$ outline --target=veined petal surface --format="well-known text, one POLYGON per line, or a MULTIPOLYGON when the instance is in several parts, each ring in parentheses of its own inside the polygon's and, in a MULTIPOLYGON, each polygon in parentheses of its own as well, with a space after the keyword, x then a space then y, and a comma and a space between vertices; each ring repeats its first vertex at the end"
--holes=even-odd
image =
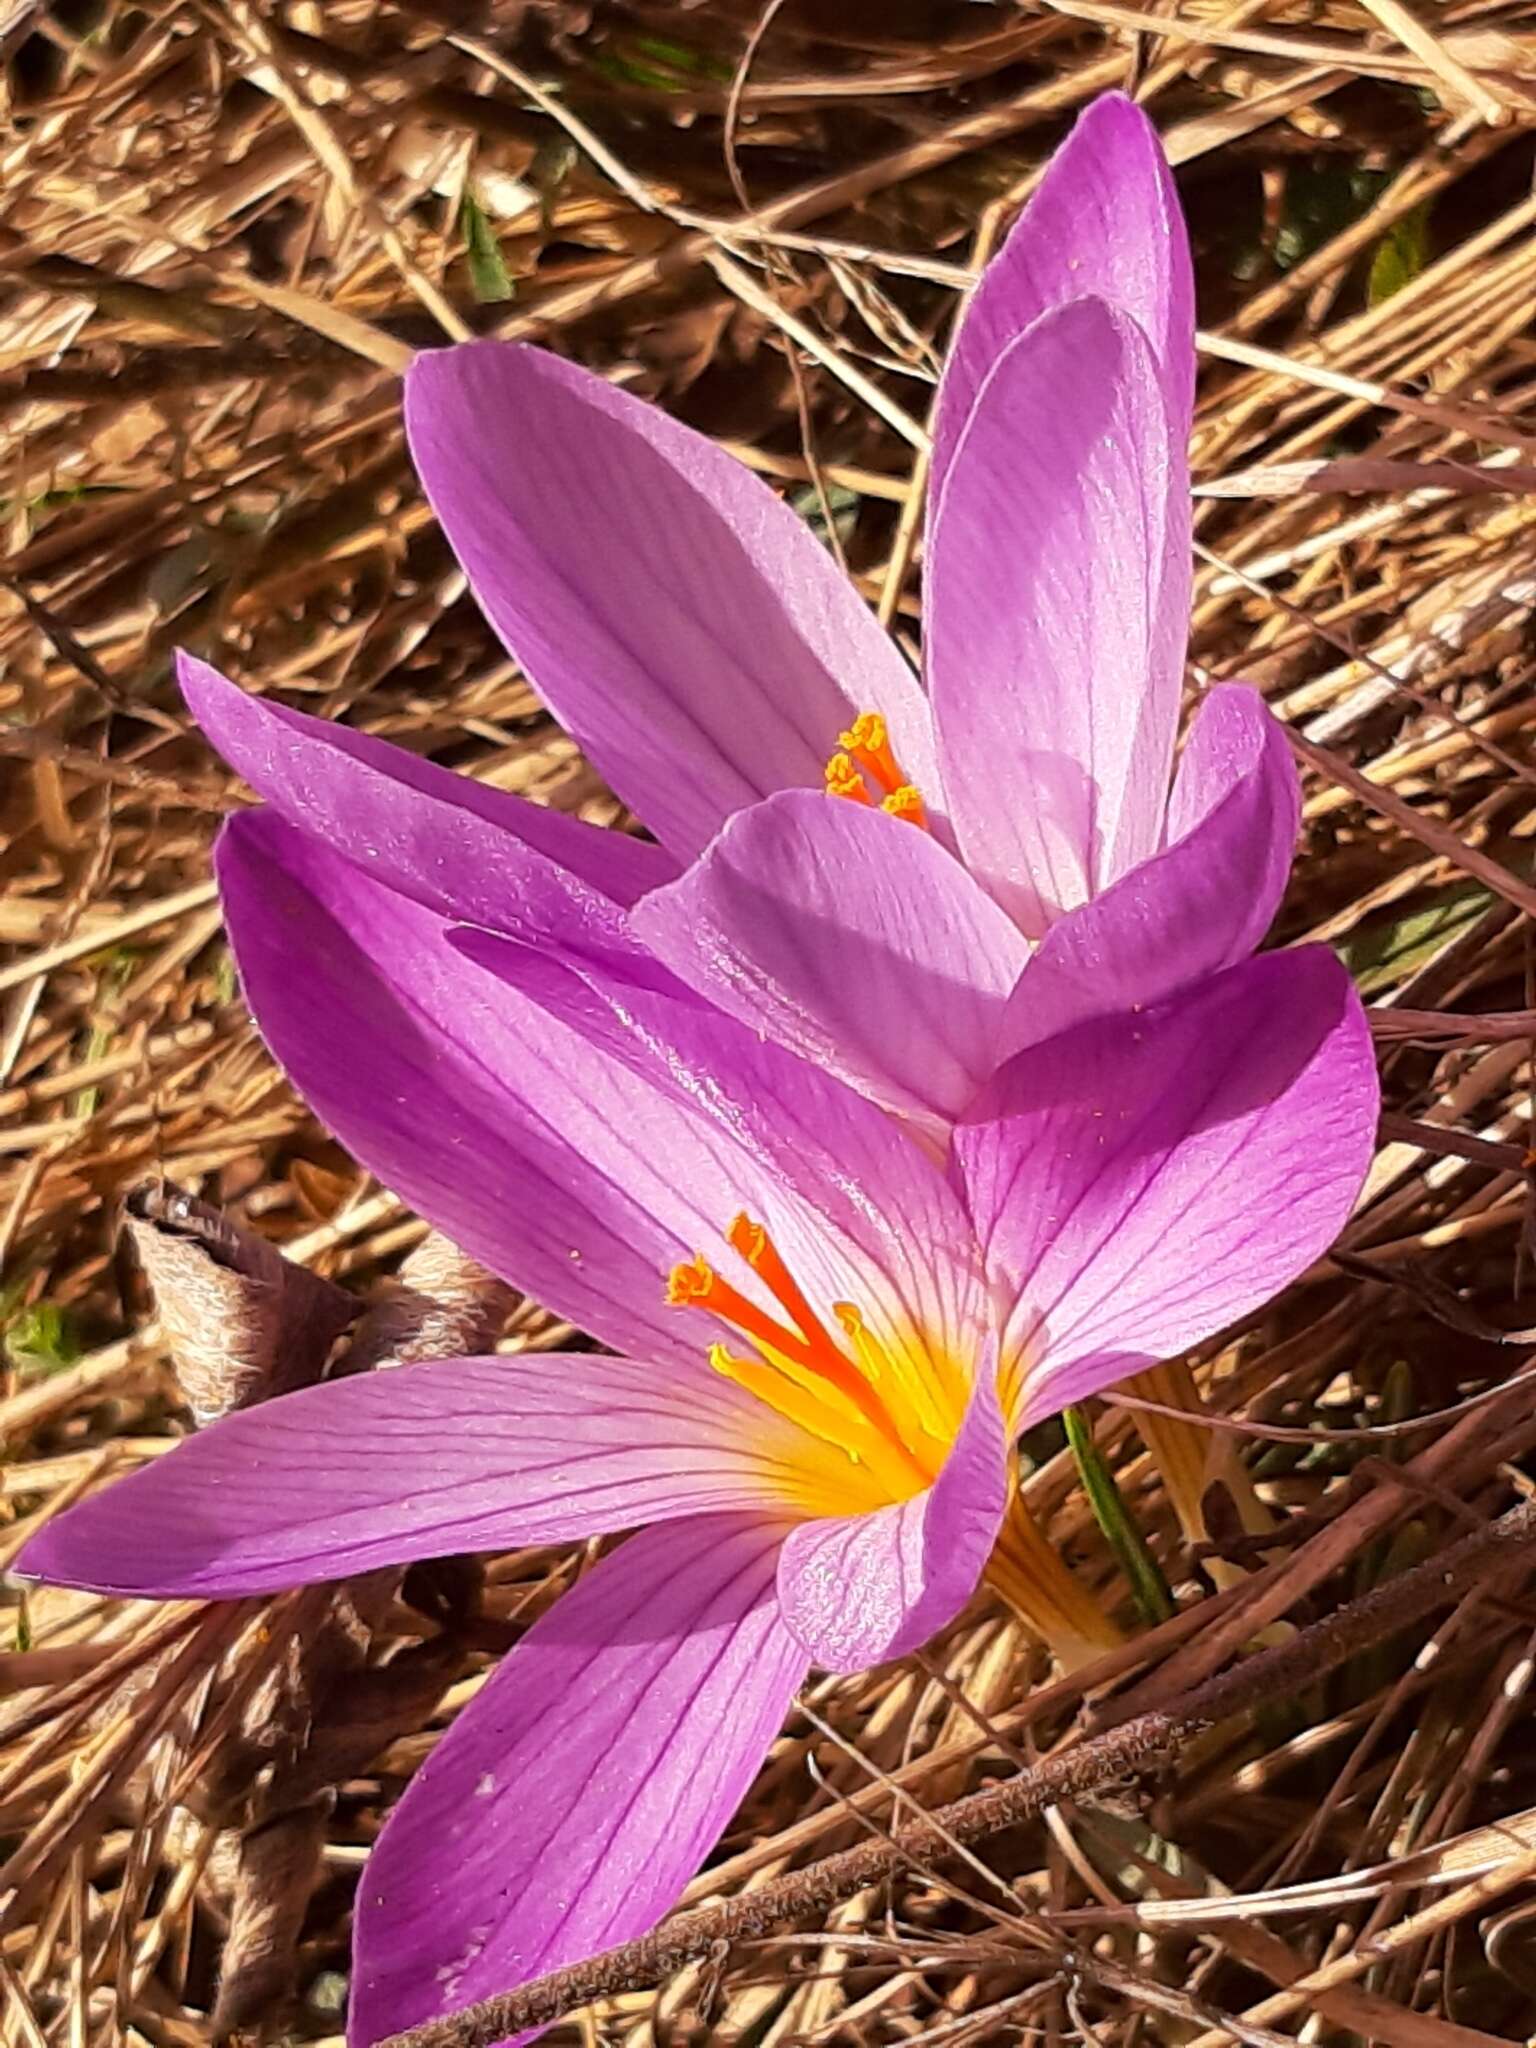
POLYGON ((1177 718, 1189 592, 1189 498, 1182 452, 1176 449, 1156 364, 1142 332, 1126 315, 1098 301, 1084 299, 1047 314, 1001 352, 976 400, 956 454, 931 539, 926 652, 950 823, 967 863, 1032 939, 1161 844, 1177 718))
POLYGON ((273 1592, 433 1556, 587 1538, 650 1522, 728 1510, 781 1512, 775 1445, 782 1447, 788 1426, 734 1383, 696 1367, 588 1354, 438 1360, 327 1382, 228 1416, 46 1524, 17 1560, 22 1573, 118 1596, 229 1598, 273 1592))
POLYGON ((1325 1250, 1350 1212, 1373 1150, 1379 1098, 1368 1026, 1347 972, 1327 948, 1310 947, 1258 957, 1141 1013, 1094 1019, 1024 1052, 1005 1066, 955 1132, 955 1157, 999 1293, 1013 1303, 1005 1334, 1005 1362, 1023 1364, 1028 1423, 1200 1342, 1258 1306, 1325 1250))
MULTIPOLYGON (((813 1306, 832 1324, 838 1301, 854 1302, 880 1341, 903 1353, 919 1343, 967 1365, 991 1324, 973 1233, 961 1203, 933 1160, 874 1103, 706 1006, 605 975, 584 962, 576 973, 544 951, 507 944, 484 932, 462 931, 452 940, 526 1001, 546 1007, 551 1019, 585 1042, 584 1059, 606 1058, 651 1088, 679 1160, 696 1149, 695 1200, 708 1205, 706 1181, 735 1188, 733 1208, 747 1208, 768 1230, 813 1306)), ((729 1212, 701 1234, 699 1248, 708 1260, 734 1271, 725 1237, 729 1212)))
POLYGON ((1029 946, 1010 919, 929 833, 872 808, 797 790, 738 813, 682 879, 650 895, 634 914, 634 929, 661 960, 702 995, 747 1025, 897 1111, 941 1124, 969 1101, 996 1065, 1007 1001, 1029 957, 1029 946))
POLYGON ((780 1531, 738 1516, 712 1516, 645 1530, 602 1561, 537 1621, 419 1770, 381 1835, 360 1880, 349 2042, 361 2048, 649 1929, 668 1910, 714 1845, 767 1754, 809 1666, 805 1653, 783 1625, 773 1590, 780 1531))
POLYGON ((228 927, 247 1000, 270 1049, 322 1121, 363 1164, 463 1249, 582 1329, 626 1354, 702 1362, 700 1339, 662 1302, 665 1273, 729 1220, 737 1190, 653 1086, 462 954, 443 920, 395 892, 268 811, 232 819, 215 855, 228 927))
POLYGON ((1255 690, 1236 683, 1214 687, 1199 709, 1181 759, 1169 811, 1166 846, 1052 926, 1009 1000, 999 1040, 1008 1055, 1092 1016, 1154 1002, 1250 956, 1271 926, 1287 884, 1300 816, 1300 783, 1283 730, 1255 690))
POLYGON ((914 780, 936 791, 929 724, 920 686, 827 550, 766 485, 706 438, 577 366, 538 349, 487 341, 419 354, 406 377, 406 421, 413 457, 427 493, 486 614, 544 699, 612 787, 675 856, 686 859, 701 851, 730 813, 782 787, 816 785, 853 716, 868 709, 885 715, 897 754, 914 780))

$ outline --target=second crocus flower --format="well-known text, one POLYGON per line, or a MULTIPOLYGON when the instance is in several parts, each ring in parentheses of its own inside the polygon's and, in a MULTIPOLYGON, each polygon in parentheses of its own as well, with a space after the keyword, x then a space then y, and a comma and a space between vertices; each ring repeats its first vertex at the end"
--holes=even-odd
POLYGON ((548 704, 664 851, 623 895, 648 946, 701 994, 894 1108, 941 1131, 1003 1058, 1075 1017, 1153 999, 1250 954, 1282 895, 1297 828, 1297 783, 1283 736, 1253 691, 1225 685, 1202 708, 1170 794, 1190 600, 1190 497, 1186 452, 1194 378, 1193 303, 1187 238, 1155 129, 1131 102, 1109 95, 1086 111, 966 309, 938 392, 928 514, 923 674, 916 677, 819 540, 762 482, 701 436, 581 368, 537 349, 484 342, 421 356, 407 379, 407 429, 423 484, 488 616, 548 704))

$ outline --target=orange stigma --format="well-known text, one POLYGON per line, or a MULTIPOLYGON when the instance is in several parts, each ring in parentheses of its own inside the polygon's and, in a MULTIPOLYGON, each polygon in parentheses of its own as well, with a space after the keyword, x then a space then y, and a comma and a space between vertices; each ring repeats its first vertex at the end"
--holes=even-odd
POLYGON ((900 1499, 930 1481, 961 1412, 947 1374, 932 1366, 916 1388, 911 1363, 885 1346, 850 1303, 833 1303, 841 1341, 813 1307, 762 1224, 740 1213, 726 1232, 727 1241, 772 1298, 783 1319, 748 1298, 700 1255, 671 1268, 664 1295, 669 1306, 705 1309, 748 1339, 756 1356, 739 1357, 722 1344, 710 1347, 713 1366, 862 1468, 887 1498, 900 1499))
POLYGON ((713 1270, 700 1254, 692 1260, 675 1265, 668 1276, 665 1299, 669 1307, 700 1307, 708 1310, 761 1345, 766 1345, 800 1362, 806 1362, 810 1349, 804 1337, 779 1325, 774 1319, 713 1270))
POLYGON ((849 729, 838 735, 840 750, 829 759, 824 773, 827 794, 869 806, 874 804, 873 790, 880 792, 880 807, 895 817, 928 830, 927 812, 919 792, 905 775, 892 750, 886 721, 878 711, 859 714, 849 729))

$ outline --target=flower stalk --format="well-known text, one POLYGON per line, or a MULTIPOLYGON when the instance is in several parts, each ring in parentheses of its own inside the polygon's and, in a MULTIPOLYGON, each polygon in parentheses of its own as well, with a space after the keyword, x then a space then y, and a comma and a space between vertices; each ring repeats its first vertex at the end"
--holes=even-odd
MULTIPOLYGON (((1141 1409, 1132 1410, 1135 1424, 1164 1483, 1184 1537, 1193 1545, 1211 1541, 1204 1504, 1210 1486, 1220 1484, 1232 1500, 1246 1534, 1265 1534, 1274 1527, 1274 1518, 1258 1494, 1229 1432, 1198 1421, 1185 1422, 1170 1414, 1141 1409)), ((1158 1365, 1130 1378, 1125 1389, 1137 1398, 1194 1416, 1203 1414, 1204 1402, 1189 1365, 1181 1360, 1158 1365)), ((1246 1575, 1241 1568, 1217 1557, 1208 1564, 1218 1585, 1234 1583, 1246 1575)))
POLYGON ((1119 1628, 1064 1561, 1040 1527, 1014 1481, 1009 1505, 985 1574, 988 1583, 1047 1646, 1062 1670, 1069 1674, 1093 1662, 1125 1640, 1119 1628))
POLYGON ((1063 1423, 1078 1472, 1096 1519, 1130 1585, 1143 1622, 1152 1627, 1169 1618, 1174 1611, 1172 1595, 1164 1575, 1128 1509, 1113 1473, 1095 1441, 1091 1423, 1082 1409, 1074 1405, 1063 1412, 1063 1423))

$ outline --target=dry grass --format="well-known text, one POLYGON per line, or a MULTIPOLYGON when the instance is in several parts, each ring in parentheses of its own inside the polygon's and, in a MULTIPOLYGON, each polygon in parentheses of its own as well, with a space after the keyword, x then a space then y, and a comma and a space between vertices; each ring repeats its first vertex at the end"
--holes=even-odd
MULTIPOLYGON (((1093 92, 1133 83, 1167 134, 1196 237, 1204 321, 1196 664, 1260 682, 1308 759, 1307 839, 1281 932, 1343 946, 1378 1013, 1390 1117, 1343 1254, 1196 1363, 1283 1520, 1280 1541, 1220 1596, 1185 1547, 1122 1410, 1100 1410, 1101 1443, 1180 1596, 1180 1613, 1118 1660, 1122 1695, 1166 1702, 1280 1625, 1324 1615, 1530 1493, 1529 1136, 1536 481, 1536 8, 1510 0, 1148 0, 677 5, 493 0, 476 12, 440 5, 61 2, 0 8, 9 113, 0 183, 1 822, 0 1235, 6 1332, 0 1554, 106 1473, 158 1453, 186 1424, 181 1394, 141 1289, 114 1259, 121 1197, 151 1172, 188 1184, 303 1262, 365 1293, 423 1229, 355 1171, 273 1073, 234 990, 206 868, 210 833, 237 791, 188 725, 168 677, 173 646, 477 775, 608 822, 617 808, 490 640, 409 475, 394 379, 410 349, 472 330, 548 339, 713 433, 832 522, 852 568, 900 631, 917 615, 912 483, 935 364, 974 251, 1093 92)), ((1527 1731, 1536 1610, 1518 1579, 1201 1738, 1121 1797, 1093 1796, 991 1838, 946 1875, 918 1861, 832 1910, 609 2000, 568 2039, 1163 2043, 1331 2040, 1458 2048, 1529 2035, 1536 1975, 1536 1786, 1527 1731), (1255 1893, 1301 1888, 1259 1918, 1255 1893)), ((142 1608, 39 1593, 12 1608, 0 1720, 0 2029, 6 2042, 205 2044, 231 1895, 230 1743, 315 1619, 310 1595, 256 1610, 142 1608)), ((694 1899, 734 1896, 1076 1740, 1092 1715, 1077 1684, 1051 1689, 1016 1624, 983 1599, 922 1660, 812 1686, 694 1899)), ((516 1631, 568 1581, 580 1556, 523 1552, 491 1563, 474 1624, 395 1596, 372 1637, 371 1668, 436 1669, 344 1774, 314 1847, 323 1872, 286 1961, 297 2038, 336 2033, 354 1876, 392 1801, 516 1631)), ((1031 1497, 1088 1576, 1129 1611, 1064 1453, 1043 1440, 1031 1497)), ((552 1340, 531 1304, 511 1320, 508 1348, 552 1340)))

